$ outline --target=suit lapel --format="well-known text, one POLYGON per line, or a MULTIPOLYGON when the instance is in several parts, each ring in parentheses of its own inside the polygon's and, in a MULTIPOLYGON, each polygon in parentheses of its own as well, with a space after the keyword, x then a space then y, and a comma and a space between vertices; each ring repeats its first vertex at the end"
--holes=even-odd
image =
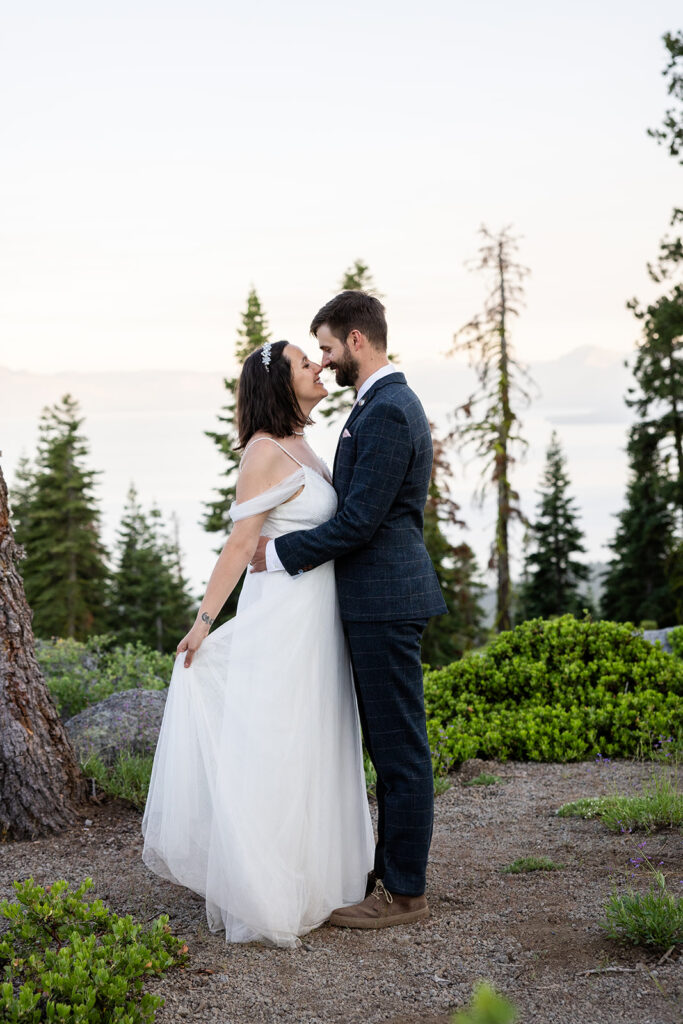
POLYGON ((335 453, 333 468, 333 481, 335 476, 338 457, 342 439, 345 431, 350 429, 350 427, 364 411, 371 400, 381 389, 385 384, 392 383, 406 383, 405 375, 397 371, 396 373, 388 374, 375 383, 361 399, 353 407, 341 431, 335 453))

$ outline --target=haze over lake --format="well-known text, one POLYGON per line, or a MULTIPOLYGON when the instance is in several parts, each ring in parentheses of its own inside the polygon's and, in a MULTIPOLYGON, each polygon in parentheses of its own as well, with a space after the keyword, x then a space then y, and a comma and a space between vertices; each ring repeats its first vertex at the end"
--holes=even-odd
MULTIPOLYGON (((146 370, 134 372, 38 374, 0 368, 0 445, 3 471, 11 487, 19 457, 34 454, 40 410, 69 391, 80 403, 85 419, 84 432, 90 443, 90 467, 102 470, 97 493, 101 501, 104 541, 111 550, 129 484, 134 481, 144 506, 156 501, 167 519, 174 510, 178 514, 185 570, 198 592, 210 574, 220 537, 205 532, 199 524, 223 468, 223 460, 203 431, 215 429, 225 394, 222 374, 187 371, 146 370)), ((523 417, 523 432, 530 445, 526 459, 516 467, 514 478, 526 514, 533 516, 538 483, 552 429, 557 429, 566 452, 573 493, 580 507, 589 561, 604 561, 609 554, 604 545, 614 535, 614 515, 623 505, 627 468, 624 450, 630 414, 622 399, 631 378, 622 353, 585 345, 557 359, 531 364, 530 369, 540 391, 523 417)), ((426 412, 442 432, 448 427, 449 412, 469 395, 475 379, 467 366, 449 359, 401 362, 399 367, 422 399, 426 412)), ((453 539, 466 539, 476 552, 481 567, 486 566, 496 510, 491 500, 480 511, 470 500, 478 479, 477 464, 463 465, 454 452, 452 489, 469 529, 452 534, 453 539)), ((310 443, 331 465, 341 424, 326 425, 321 418, 309 432, 310 443)), ((513 571, 518 572, 521 531, 515 530, 513 571)))

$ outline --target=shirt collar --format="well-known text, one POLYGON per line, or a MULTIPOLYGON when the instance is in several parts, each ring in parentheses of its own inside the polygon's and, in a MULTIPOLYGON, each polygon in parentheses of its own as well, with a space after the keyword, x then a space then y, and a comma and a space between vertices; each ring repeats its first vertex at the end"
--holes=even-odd
POLYGON ((390 374, 397 372, 395 367, 390 362, 376 371, 362 384, 357 393, 356 401, 360 400, 377 381, 390 374))

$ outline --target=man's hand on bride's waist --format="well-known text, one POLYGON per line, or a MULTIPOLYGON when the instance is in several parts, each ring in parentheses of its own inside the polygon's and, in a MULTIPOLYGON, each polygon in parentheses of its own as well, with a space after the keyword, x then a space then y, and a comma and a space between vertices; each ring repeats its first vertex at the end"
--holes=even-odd
POLYGON ((262 572, 267 571, 266 556, 266 547, 271 538, 261 535, 259 538, 255 552, 250 563, 250 572, 262 572))

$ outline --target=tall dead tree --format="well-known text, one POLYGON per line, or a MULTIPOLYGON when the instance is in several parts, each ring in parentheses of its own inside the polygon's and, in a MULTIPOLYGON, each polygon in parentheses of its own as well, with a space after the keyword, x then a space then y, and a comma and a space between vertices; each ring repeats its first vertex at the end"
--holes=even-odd
POLYGON ((494 235, 483 226, 479 231, 483 237, 478 259, 471 269, 484 273, 489 280, 489 289, 482 311, 456 332, 451 354, 465 352, 478 378, 478 389, 456 412, 456 422, 450 436, 459 445, 472 450, 474 457, 483 460, 482 483, 477 495, 482 502, 490 486, 495 488, 497 500, 496 532, 489 565, 497 574, 497 607, 495 627, 498 631, 510 628, 511 587, 509 561, 509 525, 513 518, 525 521, 519 505, 519 495, 512 486, 510 472, 515 461, 514 449, 527 446, 519 431, 520 421, 515 408, 530 401, 525 385, 533 384, 527 372, 514 357, 510 341, 510 321, 517 313, 523 298, 522 283, 529 270, 515 262, 516 241, 507 228, 494 235))
POLYGON ((0 466, 0 841, 29 839, 60 830, 77 820, 79 805, 85 796, 85 784, 72 746, 45 683, 36 658, 31 622, 32 614, 25 597, 23 582, 15 564, 24 554, 15 542, 10 522, 7 486, 0 466))

